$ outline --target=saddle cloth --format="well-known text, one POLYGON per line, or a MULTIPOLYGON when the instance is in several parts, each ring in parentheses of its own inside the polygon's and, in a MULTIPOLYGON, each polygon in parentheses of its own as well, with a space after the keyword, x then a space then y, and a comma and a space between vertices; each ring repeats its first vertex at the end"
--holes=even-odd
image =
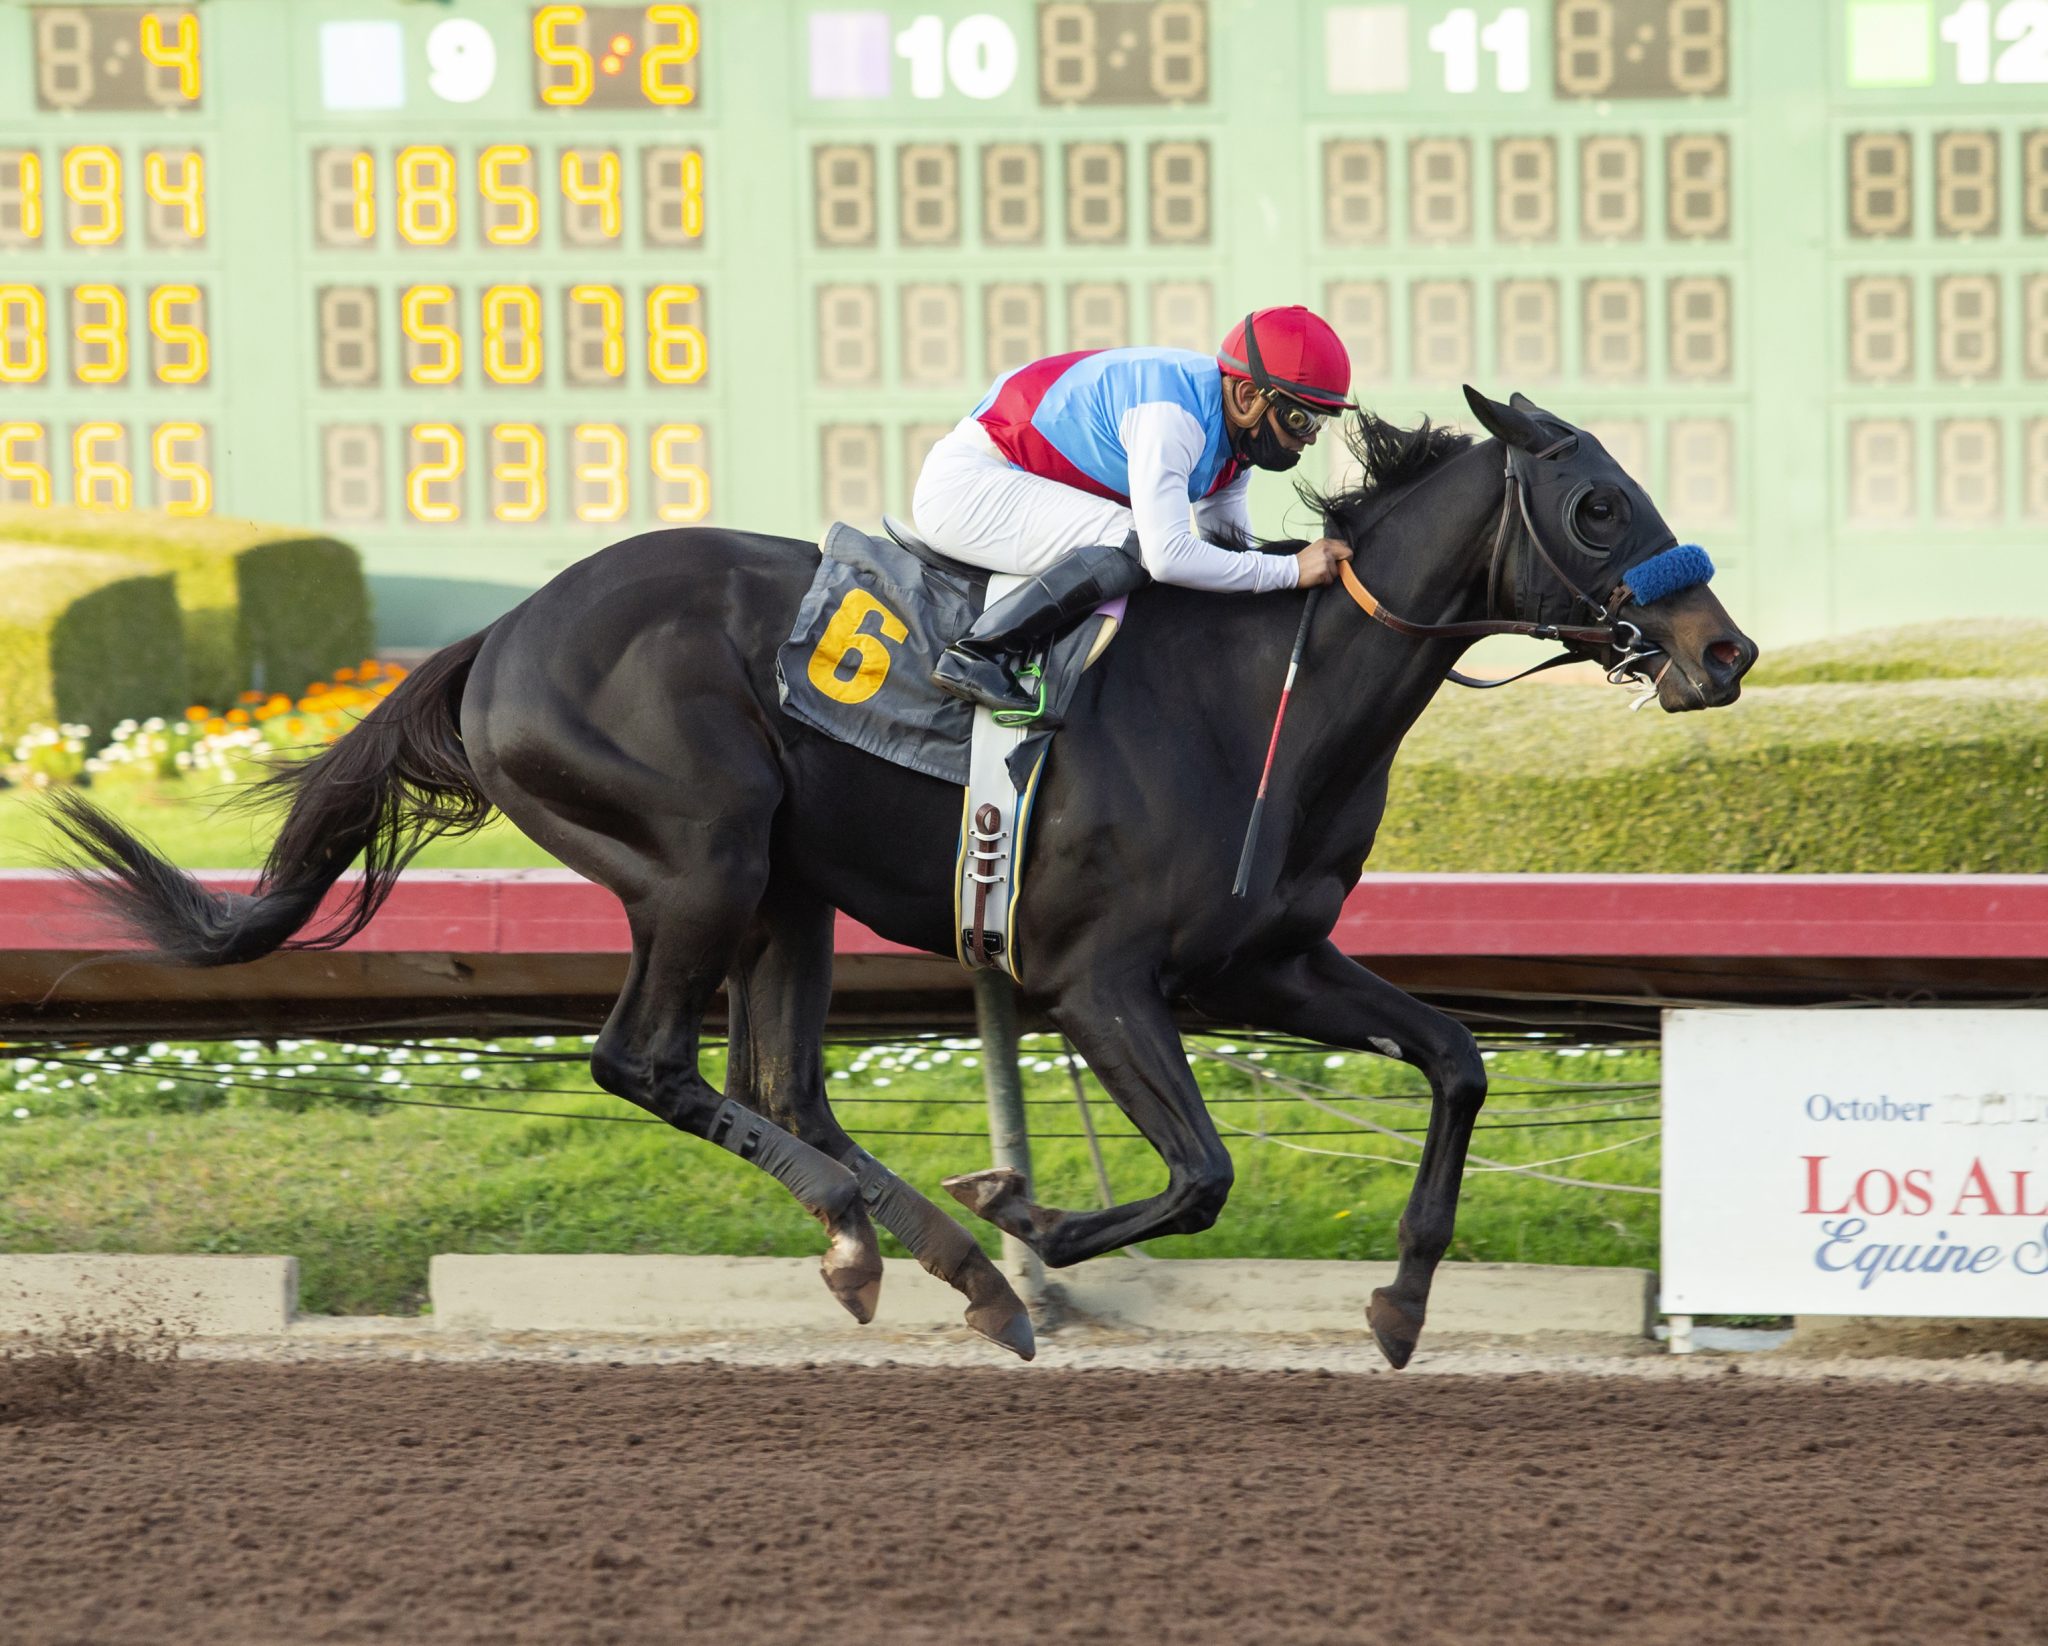
MULTIPOLYGON (((1016 976, 1016 945, 1012 922, 1035 785, 1052 734, 1034 727, 999 728, 991 715, 941 691, 928 678, 941 650, 971 626, 985 604, 1023 581, 946 560, 891 520, 892 541, 837 522, 824 535, 820 567, 777 656, 777 684, 784 712, 830 737, 963 789, 962 824, 954 869, 959 959, 969 967, 998 966, 1016 976)), ((1124 600, 1111 601, 1053 644, 1045 666, 1045 700, 1055 719, 1067 708, 1082 671, 1100 655, 1122 619, 1124 600)))

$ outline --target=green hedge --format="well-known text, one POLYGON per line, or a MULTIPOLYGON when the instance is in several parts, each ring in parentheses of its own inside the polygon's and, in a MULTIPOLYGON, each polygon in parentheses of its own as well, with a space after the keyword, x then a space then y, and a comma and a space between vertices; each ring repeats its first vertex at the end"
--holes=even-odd
POLYGON ((221 708, 250 686, 293 692, 369 655, 372 639, 369 596, 355 549, 337 540, 295 532, 290 528, 245 520, 179 517, 147 512, 119 514, 70 508, 0 507, 0 538, 62 545, 136 559, 174 574, 190 671, 183 689, 188 699, 221 708))
POLYGON ((1620 690, 1558 685, 1483 696, 1447 690, 1418 723, 1394 764, 1386 820, 1368 867, 1378 871, 1553 872, 2048 872, 2048 678, 1749 688, 1731 708, 1672 717, 1653 709, 1629 715, 1620 690))
POLYGON ((1868 631, 1767 650, 1749 678, 1753 686, 1975 678, 2019 678, 2048 676, 2048 621, 1987 619, 1954 621, 1868 631))
POLYGON ((176 713, 182 704, 187 674, 183 634, 171 574, 139 570, 132 559, 51 547, 0 542, 0 684, 0 731, 12 738, 33 723, 83 723, 103 732, 124 717, 176 713))

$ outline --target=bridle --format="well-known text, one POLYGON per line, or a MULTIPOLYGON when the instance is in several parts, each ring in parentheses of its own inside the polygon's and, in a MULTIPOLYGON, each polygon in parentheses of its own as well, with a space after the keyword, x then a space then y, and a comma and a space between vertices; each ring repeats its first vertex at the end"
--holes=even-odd
MULTIPOLYGON (((1616 685, 1644 678, 1635 666, 1658 654, 1635 623, 1616 614, 1634 597, 1624 575, 1604 603, 1577 586, 1545 545, 1528 503, 1528 485, 1517 461, 1544 461, 1575 444, 1579 436, 1569 433, 1541 451, 1528 455, 1505 443, 1504 496, 1490 554, 1486 618, 1438 624, 1415 623, 1391 611, 1367 589, 1348 560, 1340 563, 1338 576, 1346 592, 1367 616, 1400 634, 1423 639, 1474 639, 1499 635, 1523 636, 1575 647, 1607 647, 1623 654, 1606 675, 1616 685), (1500 609, 1514 521, 1519 514, 1522 537, 1576 603, 1594 615, 1593 624, 1552 624, 1492 615, 1500 609)), ((1578 651, 1568 650, 1508 677, 1485 681, 1452 669, 1447 676, 1453 683, 1474 689, 1492 689, 1562 665, 1584 660, 1578 651)))

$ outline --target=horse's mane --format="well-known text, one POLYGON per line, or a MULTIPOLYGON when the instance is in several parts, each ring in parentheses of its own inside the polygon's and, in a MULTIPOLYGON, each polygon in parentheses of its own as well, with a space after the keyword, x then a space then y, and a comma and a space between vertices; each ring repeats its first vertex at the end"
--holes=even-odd
POLYGON ((1368 411, 1361 411, 1345 427, 1346 445, 1362 466, 1362 479, 1353 487, 1326 492, 1303 482, 1297 484, 1298 494, 1334 534, 1354 543, 1400 491, 1426 476, 1445 461, 1472 446, 1473 437, 1455 429, 1436 425, 1426 418, 1415 428, 1402 428, 1387 422, 1368 411))

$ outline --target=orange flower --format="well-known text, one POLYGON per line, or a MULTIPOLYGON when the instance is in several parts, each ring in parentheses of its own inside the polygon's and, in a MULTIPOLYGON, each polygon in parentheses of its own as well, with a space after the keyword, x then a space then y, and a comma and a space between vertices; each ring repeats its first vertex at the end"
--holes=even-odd
POLYGON ((296 739, 303 737, 305 733, 305 722, 297 717, 293 717, 285 722, 284 730, 287 736, 296 739))
POLYGON ((362 680, 372 680, 377 678, 381 672, 381 666, 376 660, 367 660, 360 665, 359 676, 362 680))
POLYGON ((263 695, 258 691, 252 689, 242 691, 238 696, 237 701, 242 704, 249 704, 260 703, 263 699, 263 695))
POLYGON ((185 718, 189 721, 199 722, 208 718, 211 712, 207 706, 195 704, 187 707, 185 711, 185 718))
POLYGON ((316 681, 309 684, 306 690, 306 696, 317 696, 328 690, 328 683, 323 681, 316 681))
POLYGON ((204 730, 208 735, 220 735, 227 730, 228 722, 223 718, 217 716, 206 719, 204 730))
POLYGON ((333 679, 338 682, 352 682, 356 677, 356 669, 344 666, 334 671, 333 679))
POLYGON ((225 718, 228 723, 234 725, 247 725, 250 721, 250 715, 246 709, 238 707, 228 712, 225 718))

